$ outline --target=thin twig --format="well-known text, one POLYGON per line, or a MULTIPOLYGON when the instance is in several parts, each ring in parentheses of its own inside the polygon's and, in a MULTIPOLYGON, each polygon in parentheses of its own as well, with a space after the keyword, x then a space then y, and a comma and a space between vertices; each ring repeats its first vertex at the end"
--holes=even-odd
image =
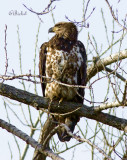
POLYGON ((86 19, 86 15, 88 8, 90 0, 88 0, 86 5, 83 17, 83 20, 82 21, 78 21, 74 20, 73 21, 68 18, 69 17, 65 15, 65 18, 69 21, 76 24, 77 26, 82 27, 89 28, 89 23, 86 23, 86 21, 90 18, 93 13, 95 9, 95 6, 87 17, 86 19), (83 24, 84 24, 84 25, 83 26, 83 24))
POLYGON ((116 69, 114 70, 111 69, 107 67, 105 67, 105 70, 111 73, 112 74, 113 74, 117 77, 124 82, 127 80, 121 75, 117 72, 116 73, 116 69))
POLYGON ((43 15, 48 13, 52 11, 51 10, 55 9, 55 7, 50 10, 43 12, 44 11, 40 12, 33 11, 33 9, 29 8, 25 5, 23 3, 23 6, 31 12, 36 14, 39 15, 43 15))
POLYGON ((112 16, 113 18, 117 23, 121 28, 122 26, 122 29, 127 31, 127 27, 126 29, 125 24, 124 26, 119 22, 118 17, 117 18, 113 10, 108 1, 109 0, 105 0, 108 5, 109 8, 112 16))
POLYGON ((5 129, 9 132, 13 134, 26 142, 26 143, 31 145, 31 146, 39 151, 44 154, 50 157, 55 160, 65 160, 62 158, 58 155, 54 153, 50 150, 48 149, 44 149, 43 151, 43 146, 36 141, 31 137, 29 136, 25 133, 18 129, 14 126, 7 122, 1 119, 0 120, 0 128, 1 126, 4 130, 5 129))
POLYGON ((50 2, 45 9, 41 12, 37 12, 35 11, 31 8, 28 8, 24 3, 23 5, 26 9, 35 14, 39 15, 43 15, 48 13, 55 9, 56 6, 54 6, 54 7, 50 9, 51 6, 53 2, 58 1, 60 0, 51 0, 50 2))
POLYGON ((127 82, 126 80, 125 84, 123 96, 122 101, 124 105, 127 101, 127 82))
POLYGON ((36 78, 34 77, 39 78, 40 78, 40 75, 33 75, 29 73, 30 74, 24 74, 11 76, 7 75, 0 75, 0 79, 7 80, 19 79, 29 81, 35 83, 48 83, 55 82, 59 84, 67 87, 76 88, 84 88, 85 90, 85 88, 89 89, 89 87, 80 85, 72 85, 63 83, 56 80, 50 77, 45 76, 41 76, 45 79, 51 80, 47 82, 40 82, 32 80, 31 81, 30 77, 36 78), (22 77, 27 77, 27 79, 25 78, 22 77))
POLYGON ((80 142, 85 142, 89 144, 89 145, 94 147, 95 148, 101 153, 109 160, 114 160, 106 154, 103 150, 96 145, 94 144, 89 140, 84 138, 80 138, 80 136, 76 136, 78 135, 72 133, 67 125, 62 123, 61 125, 60 123, 60 126, 65 128, 68 134, 80 142))
POLYGON ((8 66, 8 62, 7 53, 7 25, 5 25, 5 47, 4 45, 5 53, 5 59, 6 57, 5 66, 5 74, 6 76, 8 66))

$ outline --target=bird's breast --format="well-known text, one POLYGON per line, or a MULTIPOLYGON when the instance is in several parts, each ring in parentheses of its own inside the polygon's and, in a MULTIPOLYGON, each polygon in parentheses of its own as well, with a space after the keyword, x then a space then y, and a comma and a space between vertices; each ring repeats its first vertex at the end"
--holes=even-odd
MULTIPOLYGON (((47 49, 46 66, 46 76, 51 78, 59 82, 60 82, 72 85, 77 84, 77 73, 81 66, 83 59, 79 51, 79 47, 75 46, 69 51, 59 50, 49 48, 47 49)), ((47 82, 46 89, 47 87, 46 95, 49 97, 48 93, 52 91, 52 93, 51 94, 53 94, 57 97, 59 95, 61 95, 61 97, 65 97, 70 95, 69 99, 73 98, 76 94, 76 93, 73 88, 67 87, 56 83, 58 82, 49 82, 48 84, 47 82)), ((52 96, 50 94, 50 97, 52 96)))

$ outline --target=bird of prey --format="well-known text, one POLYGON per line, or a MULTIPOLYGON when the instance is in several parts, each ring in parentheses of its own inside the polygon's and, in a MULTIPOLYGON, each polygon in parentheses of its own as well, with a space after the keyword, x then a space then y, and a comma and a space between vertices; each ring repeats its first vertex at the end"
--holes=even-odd
MULTIPOLYGON (((87 60, 85 48, 82 42, 81 42, 77 40, 78 34, 77 28, 75 24, 70 22, 59 22, 53 27, 49 29, 49 32, 54 32, 55 34, 49 41, 42 44, 40 51, 39 60, 39 72, 41 81, 43 96, 47 97, 51 100, 55 99, 59 100, 75 102, 79 103, 83 103, 84 92, 84 88, 76 88, 67 86, 60 84, 61 82, 65 84, 74 85, 81 85, 85 86, 86 78, 86 60, 87 60), (44 79, 44 77, 42 76, 51 77, 48 79, 44 79)), ((69 115, 65 116, 54 116, 54 119, 58 122, 66 124, 70 129, 72 133, 73 132, 76 125, 80 118, 81 117, 79 117, 75 115, 69 115)), ((65 141, 69 141, 72 137, 67 134, 67 132, 63 126, 63 128, 59 128, 57 132, 59 140, 63 142, 65 141)))

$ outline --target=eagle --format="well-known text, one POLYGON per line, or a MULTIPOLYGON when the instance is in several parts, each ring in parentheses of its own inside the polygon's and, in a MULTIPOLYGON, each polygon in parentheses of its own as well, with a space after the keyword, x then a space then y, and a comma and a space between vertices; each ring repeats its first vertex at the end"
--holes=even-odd
MULTIPOLYGON (((69 87, 72 85, 80 85, 85 86, 86 82, 86 76, 87 78, 86 69, 87 69, 86 64, 87 58, 85 48, 82 42, 77 40, 78 35, 78 31, 76 26, 74 23, 70 22, 60 22, 56 24, 55 25, 55 26, 49 29, 49 33, 54 32, 55 34, 49 41, 42 44, 40 49, 39 62, 39 70, 40 78, 42 89, 43 96, 49 98, 51 101, 55 99, 61 101, 69 101, 73 102, 82 103, 83 105, 84 89, 85 88, 81 88, 69 87), (44 78, 45 75, 48 78, 44 78)), ((73 114, 74 115, 60 116, 53 116, 53 117, 56 122, 63 123, 67 125, 73 134, 73 132, 75 127, 80 118, 80 117, 77 116, 73 114)), ((72 138, 68 134, 64 127, 58 129, 57 132, 59 140, 63 142, 68 141, 72 138)))

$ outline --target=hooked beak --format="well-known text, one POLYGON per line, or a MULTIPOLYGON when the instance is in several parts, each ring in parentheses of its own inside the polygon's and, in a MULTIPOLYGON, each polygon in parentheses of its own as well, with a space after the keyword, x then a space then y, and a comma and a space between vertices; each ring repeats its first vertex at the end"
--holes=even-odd
POLYGON ((49 33, 55 32, 54 31, 54 27, 53 27, 49 29, 48 32, 49 33))

